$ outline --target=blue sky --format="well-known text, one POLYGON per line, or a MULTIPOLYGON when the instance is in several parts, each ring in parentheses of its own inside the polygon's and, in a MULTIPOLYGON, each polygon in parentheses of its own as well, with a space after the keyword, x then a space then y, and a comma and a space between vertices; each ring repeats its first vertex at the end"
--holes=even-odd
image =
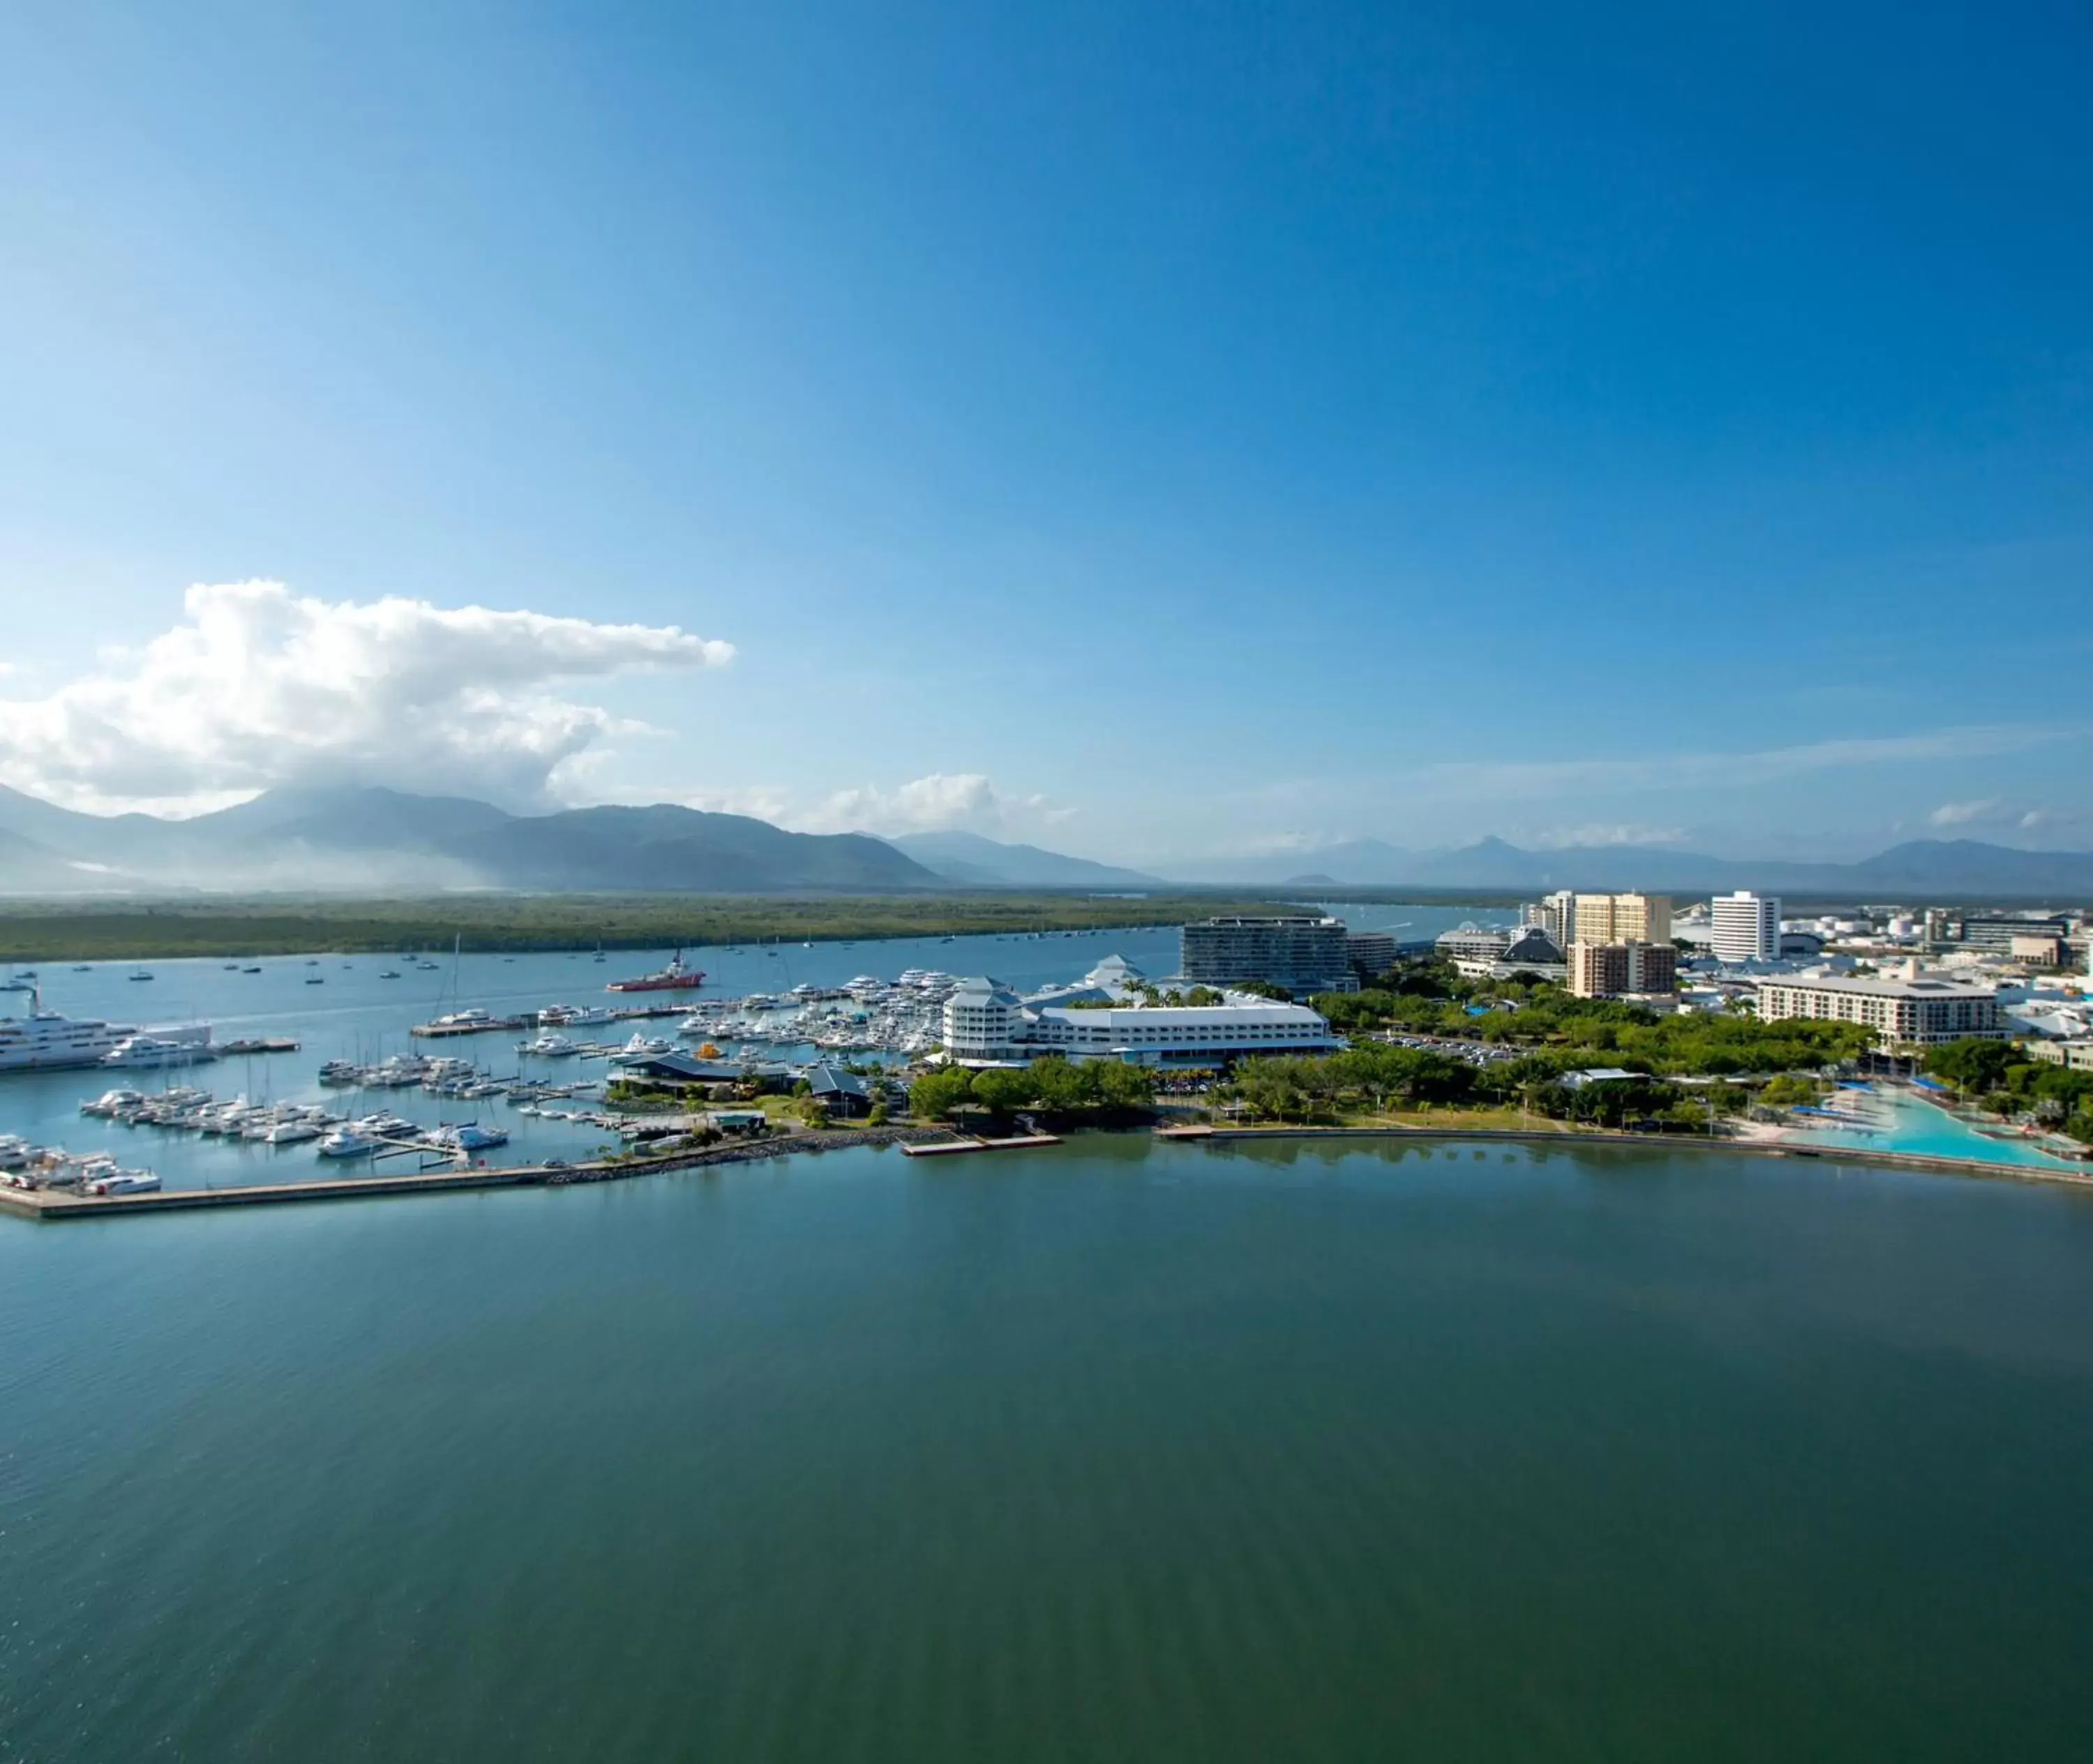
POLYGON ((192 806, 327 771, 548 800, 682 799, 815 826, 963 825, 1103 856, 1159 861, 1372 835, 1407 845, 1661 837, 1722 852, 1846 856, 1929 834, 2092 847, 2093 603, 2093 29, 2069 8, 1607 9, 1487 6, 825 7, 25 6, 0 15, 0 332, 8 339, 0 458, 0 779, 90 806, 192 806), (370 612, 388 600, 548 617, 535 626, 370 612), (191 603, 189 587, 260 579, 288 593, 191 603))

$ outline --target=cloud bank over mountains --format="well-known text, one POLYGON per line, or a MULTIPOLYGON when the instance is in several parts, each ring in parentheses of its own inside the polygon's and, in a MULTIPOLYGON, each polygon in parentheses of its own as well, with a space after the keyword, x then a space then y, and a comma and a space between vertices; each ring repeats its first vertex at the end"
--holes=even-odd
POLYGON ((1259 780, 1254 768, 1272 758, 1254 736, 1163 789, 1104 793, 1078 811, 975 769, 1005 750, 963 734, 894 743, 897 781, 861 770, 866 753, 815 714, 782 755, 735 739, 742 717, 794 677, 788 661, 696 703, 718 709, 718 738, 657 743, 650 764, 628 738, 667 734, 630 716, 634 676, 697 677, 736 660, 735 645, 681 629, 471 605, 449 609, 405 596, 332 600, 259 580, 191 587, 172 624, 136 648, 110 649, 71 679, 52 679, 19 656, 0 660, 0 783, 76 810, 192 815, 277 789, 369 786, 472 798, 524 813, 600 804, 673 804, 748 815, 800 832, 978 835, 1023 843, 1071 840, 1133 864, 1248 875, 1326 870, 1353 845, 1450 849, 1488 830, 1534 851, 1604 847, 1761 849, 1770 824, 1782 855, 1810 860, 1919 831, 1995 837, 2011 845, 2078 846, 2093 834, 2093 814, 2065 795, 1990 795, 2002 784, 2043 791, 2032 773, 2093 741, 2083 722, 1960 726, 1724 752, 1698 750, 1408 761, 1359 751, 1331 769, 1259 780), (1861 823, 1832 836, 1786 823, 1787 793, 1811 774, 1845 774, 1861 823), (1734 834, 1737 808, 1756 792, 1760 835, 1734 834), (770 776, 748 774, 762 752, 782 761, 770 776))
POLYGON ((734 646, 671 627, 620 624, 478 606, 445 609, 400 596, 357 603, 298 596, 281 582, 250 581, 190 587, 180 622, 136 650, 107 652, 96 669, 38 699, 0 698, 0 780, 46 799, 94 812, 136 808, 176 812, 216 806, 273 786, 377 782, 473 795, 519 806, 548 803, 561 768, 627 724, 604 708, 563 695, 560 687, 639 671, 710 670, 730 661, 734 646))

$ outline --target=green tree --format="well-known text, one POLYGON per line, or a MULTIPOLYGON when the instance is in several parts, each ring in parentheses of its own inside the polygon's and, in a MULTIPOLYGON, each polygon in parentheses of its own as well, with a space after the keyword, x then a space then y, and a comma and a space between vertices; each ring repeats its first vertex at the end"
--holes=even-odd
POLYGON ((1103 1060, 1095 1064, 1100 1104, 1107 1109, 1126 1110, 1145 1108, 1154 1101, 1155 1076, 1146 1067, 1113 1060, 1103 1060))
POLYGON ((989 1068, 976 1073, 972 1081, 973 1099, 995 1114, 1003 1116, 1037 1101, 1038 1090, 1032 1071, 989 1068))
POLYGON ((910 1112, 917 1117, 928 1120, 948 1119, 972 1098, 972 1075, 964 1068, 948 1066, 938 1068, 916 1079, 909 1088, 910 1112))
POLYGON ((1984 1094, 1997 1089, 2004 1082, 2008 1070, 2020 1060, 2017 1051, 2009 1043, 1970 1037, 1936 1047, 1928 1053, 1925 1063, 1928 1073, 1952 1084, 1966 1094, 1984 1094))

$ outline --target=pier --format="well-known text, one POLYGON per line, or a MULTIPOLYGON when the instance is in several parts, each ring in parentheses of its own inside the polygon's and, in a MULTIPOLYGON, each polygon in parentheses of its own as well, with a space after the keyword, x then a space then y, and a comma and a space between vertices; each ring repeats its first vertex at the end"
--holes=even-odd
MULTIPOLYGON (((432 1021, 411 1026, 409 1034, 417 1038, 443 1038, 503 1031, 511 1032, 540 1028, 541 1013, 535 1011, 508 1016, 477 1018, 464 1022, 432 1021)), ((622 1022, 653 1018, 680 1017, 688 1014, 692 1007, 687 1003, 610 1007, 605 1021, 622 1022)))
POLYGON ((913 1157, 939 1156, 1045 1146, 1062 1143, 1059 1136, 1044 1133, 1034 1133, 996 1139, 967 1138, 922 1144, 904 1144, 902 1148, 904 1155, 913 1157))
MULTIPOLYGON (((908 1153, 950 1138, 947 1129, 913 1125, 812 1129, 765 1135, 648 1156, 548 1165, 450 1167, 413 1174, 320 1177, 301 1181, 201 1189, 167 1189, 126 1195, 93 1196, 50 1188, 23 1190, 0 1185, 0 1212, 44 1223, 106 1220, 158 1212, 539 1186, 557 1187, 856 1146, 897 1145, 908 1153)), ((968 1144, 958 1149, 992 1149, 1003 1141, 968 1144)))

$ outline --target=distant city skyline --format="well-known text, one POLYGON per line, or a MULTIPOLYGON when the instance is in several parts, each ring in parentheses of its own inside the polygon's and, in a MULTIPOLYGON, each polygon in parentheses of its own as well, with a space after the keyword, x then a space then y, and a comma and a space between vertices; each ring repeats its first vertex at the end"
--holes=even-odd
POLYGON ((1907 839, 1965 837, 2043 851, 2093 848, 2093 719, 2084 709, 2093 568, 2093 236, 2078 217, 2093 161, 2083 22, 2004 32, 1984 13, 1678 15, 1341 7, 1283 20, 1090 7, 921 11, 470 15, 382 4, 333 20, 251 7, 89 5, 0 20, 0 216, 14 247, 0 319, 16 339, 0 457, 0 782, 80 808, 193 813, 281 783, 363 781, 531 806, 664 800, 751 813, 801 830, 964 829, 1138 867, 1317 851, 1335 843, 1668 845, 1724 856, 1852 859, 1907 839))

